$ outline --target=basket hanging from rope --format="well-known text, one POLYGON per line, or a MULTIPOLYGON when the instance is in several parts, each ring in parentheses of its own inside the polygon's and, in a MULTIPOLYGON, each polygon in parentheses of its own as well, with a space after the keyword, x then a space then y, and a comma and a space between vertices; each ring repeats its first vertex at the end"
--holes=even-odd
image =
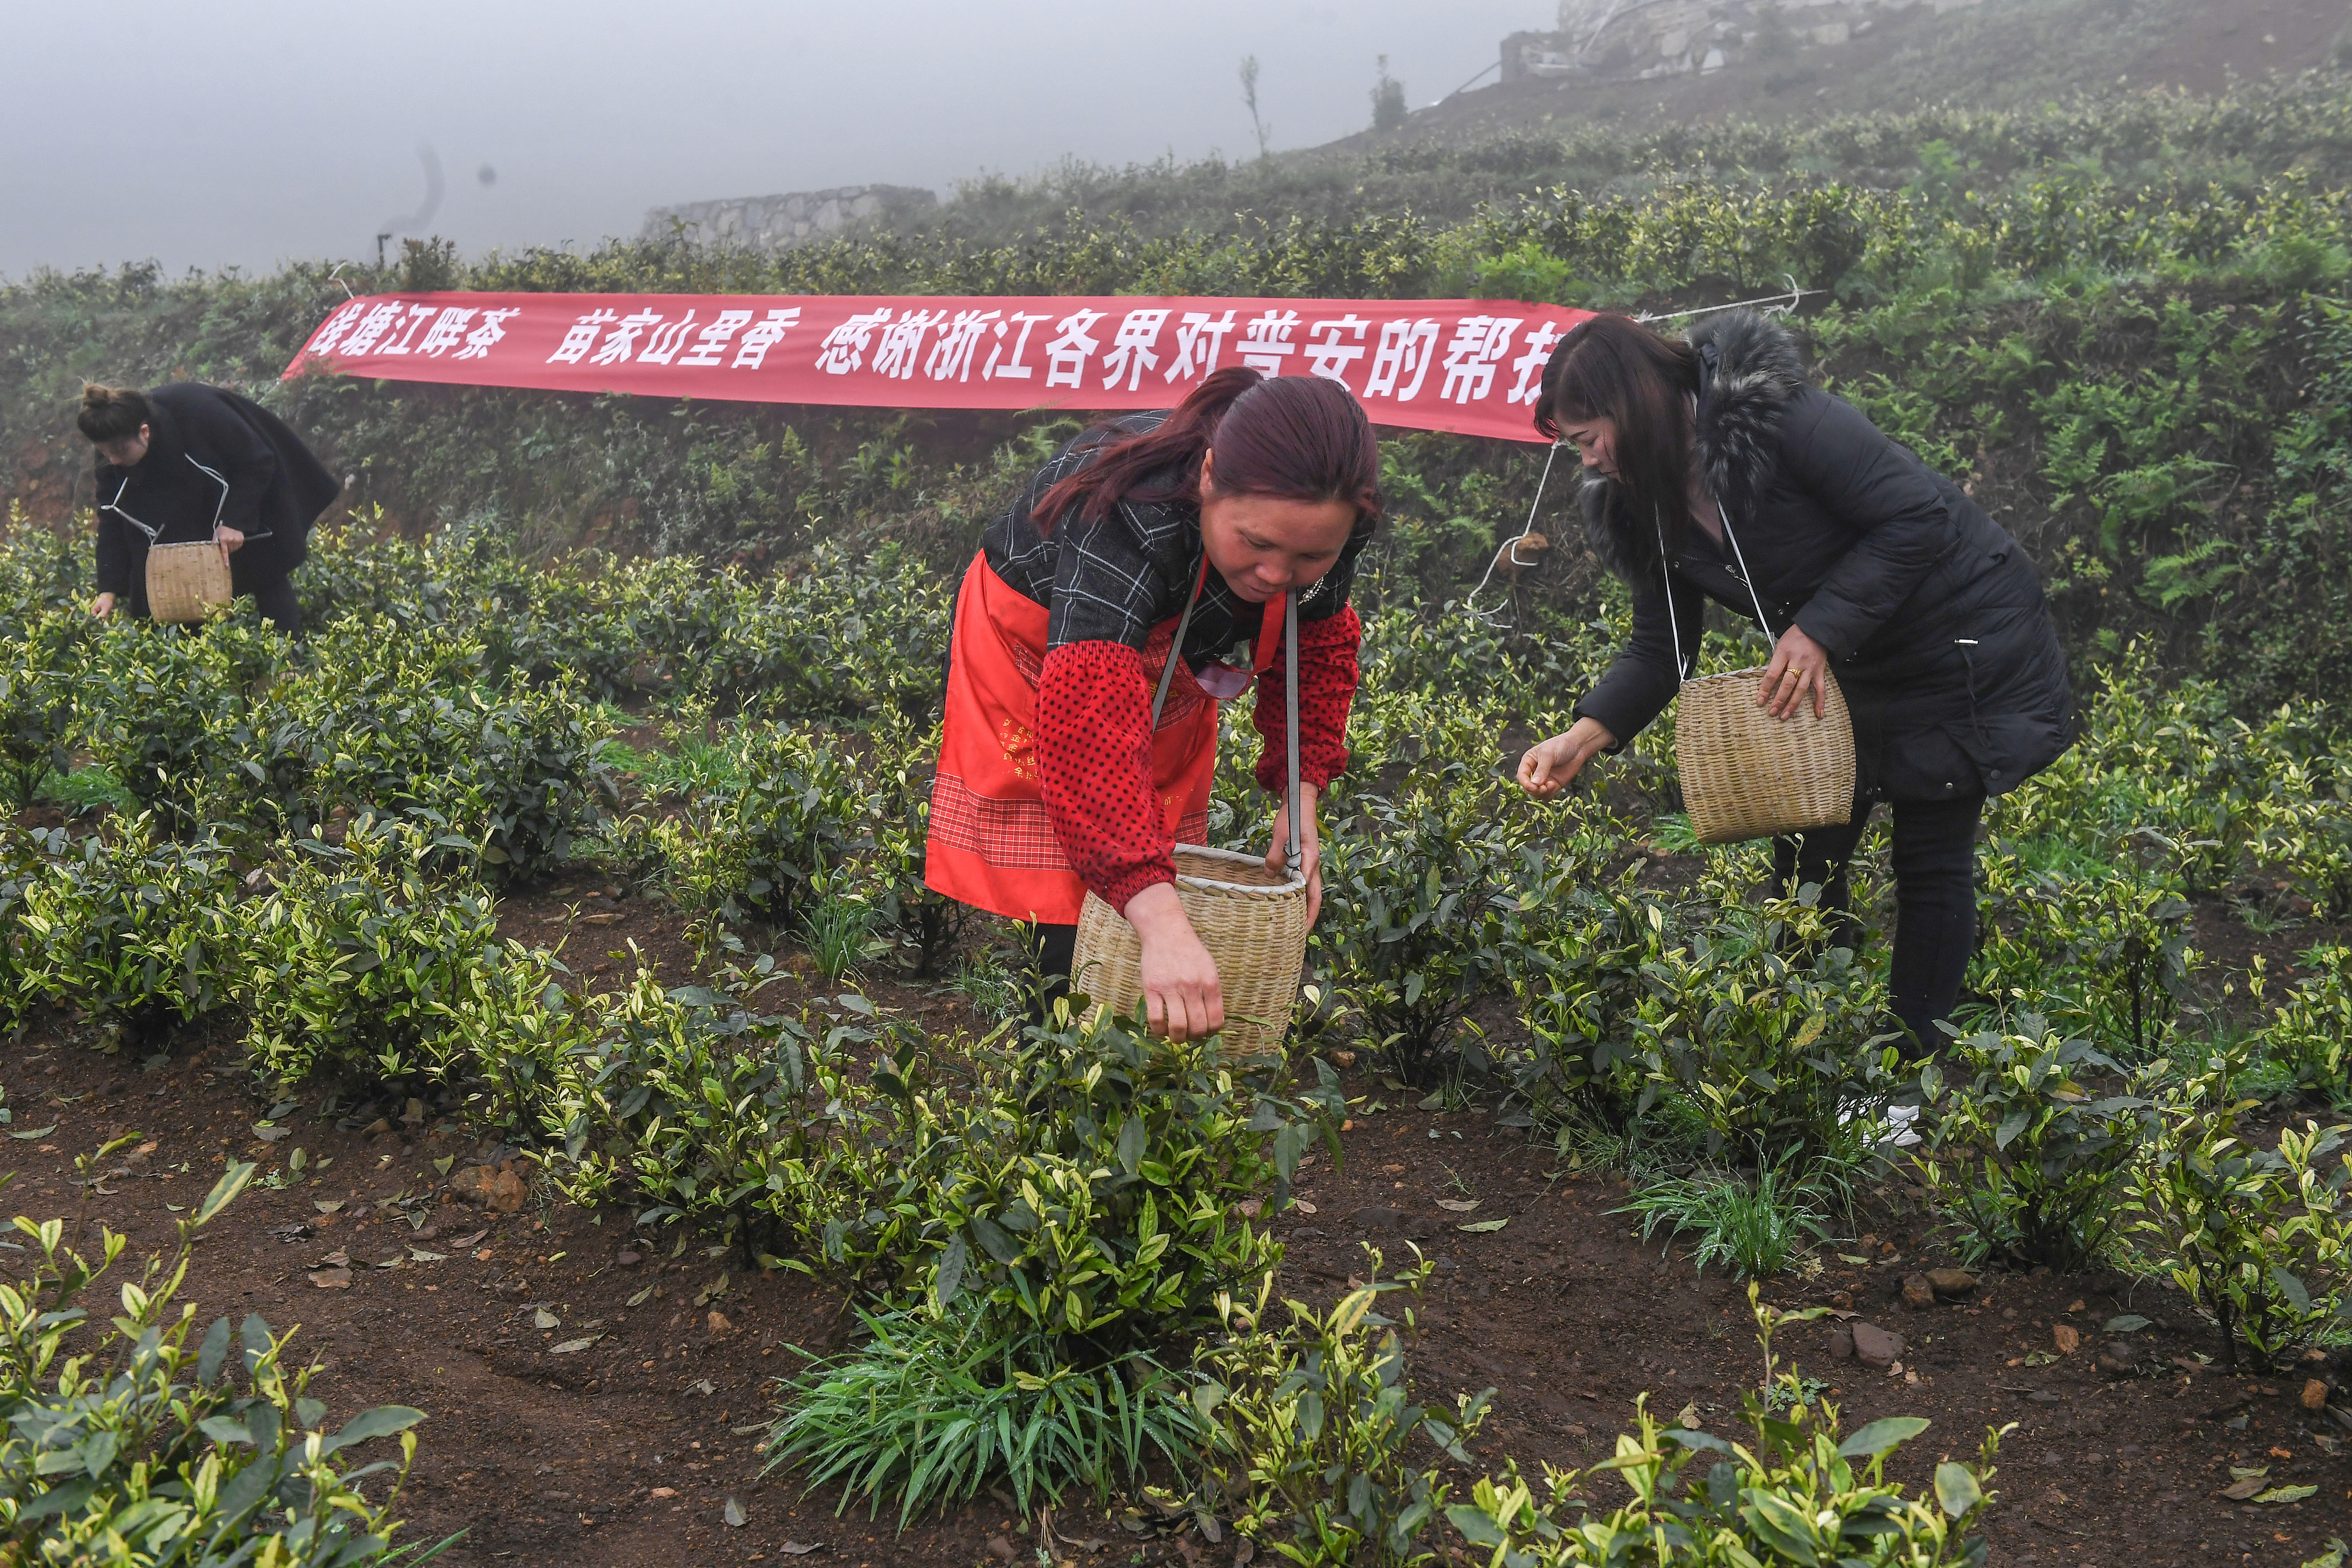
MULTIPOLYGON (((1259 857, 1197 845, 1174 845, 1177 894, 1186 916, 1217 967, 1226 1019, 1221 1039, 1228 1056, 1280 1057, 1299 986, 1308 927, 1307 882, 1301 866, 1297 594, 1286 595, 1284 637, 1286 716, 1288 832, 1286 869, 1277 874, 1259 857)), ((1130 1015, 1142 997, 1141 954, 1139 935, 1124 916, 1089 889, 1085 898, 1075 937, 1071 986, 1073 993, 1092 999, 1089 1019, 1107 1009, 1130 1015)), ((1155 731, 1205 574, 1205 561, 1171 643, 1151 708, 1155 731)))
POLYGON ((145 568, 146 595, 150 616, 158 622, 198 622, 227 609, 232 600, 231 572, 221 546, 214 541, 152 545, 148 551, 145 568))
MULTIPOLYGON (((1855 777, 1854 735, 1847 705, 1832 674, 1822 674, 1822 713, 1816 715, 1811 700, 1801 700, 1791 716, 1780 719, 1757 702, 1765 668, 1758 667, 1696 679, 1682 679, 1676 714, 1675 751, 1681 790, 1695 836, 1704 843, 1732 842, 1844 823, 1852 815, 1855 777)), ((1727 513, 1720 513, 1722 526, 1769 642, 1778 647, 1727 513)), ((1687 674, 1670 590, 1665 597, 1678 675, 1687 674)), ((1662 572, 1666 567, 1664 541, 1660 530, 1662 572)))

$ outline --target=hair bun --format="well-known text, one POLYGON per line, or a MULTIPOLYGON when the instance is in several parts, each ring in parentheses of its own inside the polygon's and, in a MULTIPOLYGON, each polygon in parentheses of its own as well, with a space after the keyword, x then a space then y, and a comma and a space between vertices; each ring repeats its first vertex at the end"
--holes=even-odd
POLYGON ((114 389, 99 383, 86 382, 82 390, 82 407, 94 410, 108 408, 117 400, 114 389))

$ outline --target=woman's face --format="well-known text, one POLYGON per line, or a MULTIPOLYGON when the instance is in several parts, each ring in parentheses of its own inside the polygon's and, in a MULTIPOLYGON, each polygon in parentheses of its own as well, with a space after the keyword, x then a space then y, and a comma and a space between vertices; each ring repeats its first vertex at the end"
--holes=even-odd
POLYGON ((108 463, 119 467, 131 467, 142 461, 150 445, 150 427, 142 423, 135 434, 112 441, 95 444, 108 463))
POLYGON ((1608 417, 1596 416, 1586 420, 1561 420, 1559 426, 1561 437, 1578 448, 1583 466, 1612 481, 1619 479, 1614 448, 1618 434, 1615 423, 1608 417))
POLYGON ((1215 489, 1213 452, 1204 455, 1200 484, 1202 543, 1211 565, 1234 591, 1247 602, 1260 603, 1314 584, 1333 568, 1349 540, 1356 520, 1356 507, 1346 501, 1310 502, 1250 495, 1226 495, 1215 489))

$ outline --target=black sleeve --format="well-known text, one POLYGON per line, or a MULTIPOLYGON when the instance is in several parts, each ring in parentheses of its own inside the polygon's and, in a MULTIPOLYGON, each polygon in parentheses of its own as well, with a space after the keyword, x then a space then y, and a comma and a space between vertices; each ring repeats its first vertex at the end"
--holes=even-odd
POLYGON ((98 591, 123 597, 131 593, 132 552, 128 538, 127 526, 120 517, 110 511, 100 510, 97 515, 96 554, 96 584, 98 591))
POLYGON ((1099 641, 1121 643, 1140 651, 1172 601, 1180 610, 1192 585, 1181 580, 1181 566, 1172 572, 1135 530, 1129 505, 1117 505, 1091 522, 1068 515, 1057 524, 1058 549, 1050 604, 1047 645, 1051 649, 1079 642, 1099 641))
POLYGON ((1612 738, 1612 752, 1623 748, 1665 708, 1696 663, 1704 625, 1704 595, 1694 586, 1671 577, 1665 588, 1653 582, 1633 591, 1633 632, 1600 682, 1573 708, 1577 717, 1591 716, 1607 728, 1612 738), (1676 669, 1676 632, 1685 664, 1676 669))
POLYGON ((240 529, 249 540, 271 537, 268 526, 261 520, 262 501, 278 476, 278 458, 267 441, 224 398, 203 387, 194 395, 174 400, 173 410, 190 456, 198 464, 226 478, 228 487, 219 517, 222 526, 240 529))
POLYGON ((1834 564, 1794 622, 1834 657, 1847 656, 1864 644, 1909 597, 1954 538, 1948 506, 1927 468, 1843 399, 1809 390, 1784 424, 1781 449, 1783 472, 1858 536, 1851 548, 1834 564))

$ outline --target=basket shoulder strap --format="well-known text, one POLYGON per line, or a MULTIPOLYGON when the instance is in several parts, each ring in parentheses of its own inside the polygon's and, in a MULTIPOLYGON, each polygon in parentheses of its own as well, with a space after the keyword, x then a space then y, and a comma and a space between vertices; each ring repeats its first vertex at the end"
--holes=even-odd
POLYGON ((1204 552, 1192 590, 1180 618, 1160 677, 1151 709, 1151 727, 1156 731, 1181 655, 1189 624, 1204 585, 1208 564, 1204 552))
POLYGON ((1297 593, 1294 590, 1285 593, 1285 674, 1286 717, 1286 870, 1293 878, 1300 873, 1303 862, 1300 821, 1301 792, 1300 764, 1297 593))
POLYGON ((1727 510, 1717 498, 1716 502, 1721 525, 1727 540, 1730 543, 1743 584, 1748 587, 1759 622, 1768 638, 1768 645, 1777 651, 1777 637, 1762 607, 1759 594, 1732 527, 1727 510))

